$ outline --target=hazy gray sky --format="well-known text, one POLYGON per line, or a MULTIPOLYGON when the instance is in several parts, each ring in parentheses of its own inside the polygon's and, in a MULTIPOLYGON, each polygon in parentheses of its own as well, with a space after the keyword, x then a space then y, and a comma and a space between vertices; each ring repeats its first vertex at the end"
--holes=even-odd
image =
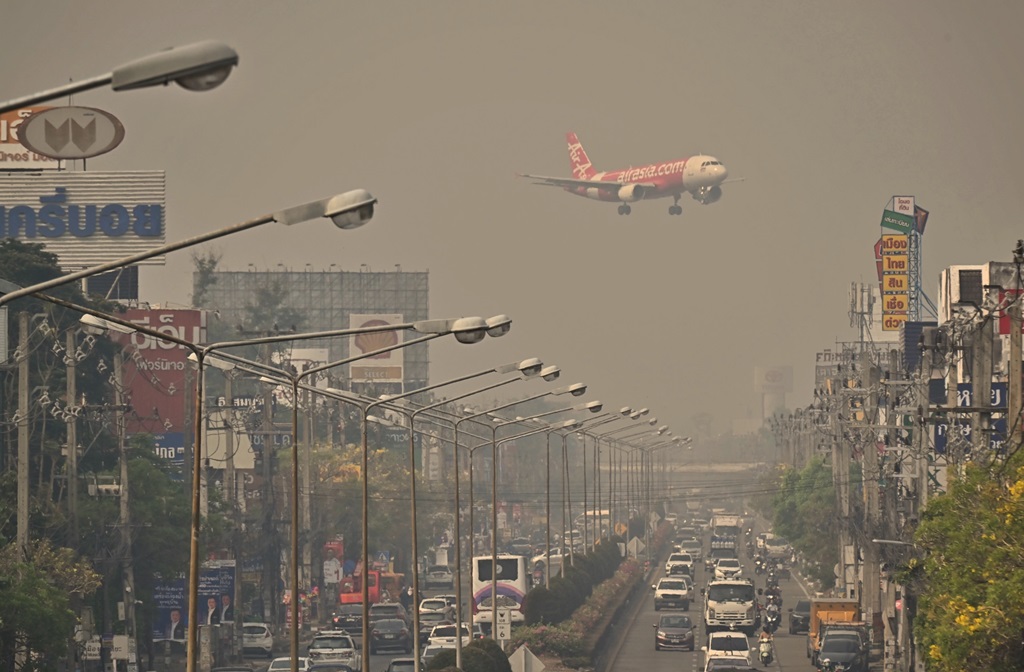
MULTIPOLYGON (((207 39, 225 40, 240 53, 241 65, 221 88, 201 95, 178 89, 81 93, 74 102, 109 110, 124 122, 128 135, 119 150, 88 162, 91 170, 165 169, 168 177, 168 240, 175 240, 349 188, 365 187, 381 200, 373 224, 350 233, 317 222, 286 230, 264 228, 220 241, 224 269, 326 267, 430 270, 431 312, 437 317, 507 313, 515 320, 510 336, 466 349, 450 342, 431 346, 434 381, 530 355, 561 365, 565 382, 583 381, 608 405, 650 406, 661 419, 681 429, 695 412, 708 411, 720 420, 749 413, 754 365, 794 364, 797 390, 789 405, 808 404, 815 352, 853 336, 846 314, 849 283, 874 279, 873 253, 882 209, 893 193, 911 194, 932 213, 923 246, 925 288, 934 298, 939 270, 951 264, 1010 258, 1024 201, 1021 143, 1024 3, 1016 2, 580 2, 536 3, 412 2, 276 2, 180 0, 160 3, 43 1, 7 3, 0 52, 0 97, 7 99, 101 73, 160 48, 207 39), (707 207, 685 200, 683 217, 668 217, 666 200, 636 204, 630 217, 617 216, 615 206, 531 186, 514 173, 570 174, 563 134, 575 129, 599 171, 709 152, 747 182, 727 185, 722 201, 707 207)), ((162 268, 142 271, 144 300, 188 304, 192 269, 187 253, 178 253, 162 268)))

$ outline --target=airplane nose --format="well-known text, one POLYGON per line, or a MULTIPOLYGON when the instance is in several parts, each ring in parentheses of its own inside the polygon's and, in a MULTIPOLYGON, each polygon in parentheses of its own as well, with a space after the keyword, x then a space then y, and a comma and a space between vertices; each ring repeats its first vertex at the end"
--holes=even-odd
POLYGON ((717 176, 720 181, 724 181, 728 176, 728 170, 724 165, 720 165, 716 167, 717 169, 717 176))

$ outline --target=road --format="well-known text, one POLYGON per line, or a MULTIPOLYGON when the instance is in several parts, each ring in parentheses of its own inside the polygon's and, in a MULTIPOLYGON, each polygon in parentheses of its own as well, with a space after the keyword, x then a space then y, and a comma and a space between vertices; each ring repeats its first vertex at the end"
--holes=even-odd
MULTIPOLYGON (((696 651, 654 651, 654 626, 662 612, 655 612, 653 602, 653 592, 650 593, 638 610, 636 617, 630 622, 624 643, 606 669, 618 671, 655 672, 698 672, 704 670, 704 654, 699 648, 707 642, 702 617, 702 600, 698 597, 690 606, 688 613, 697 627, 696 651)), ((783 580, 779 581, 783 596, 783 622, 775 637, 775 660, 766 668, 757 661, 756 638, 751 638, 751 643, 756 649, 750 653, 757 668, 790 672, 811 672, 812 668, 806 654, 806 635, 789 635, 785 609, 806 595, 796 579, 783 580)), ((743 557, 745 576, 754 577, 757 588, 764 588, 764 578, 754 574, 749 558, 743 557)), ((695 583, 698 588, 707 585, 708 578, 701 562, 696 570, 695 583)), ((663 570, 659 569, 652 584, 662 575, 663 570)), ((706 533, 704 537, 706 551, 708 538, 706 533)))

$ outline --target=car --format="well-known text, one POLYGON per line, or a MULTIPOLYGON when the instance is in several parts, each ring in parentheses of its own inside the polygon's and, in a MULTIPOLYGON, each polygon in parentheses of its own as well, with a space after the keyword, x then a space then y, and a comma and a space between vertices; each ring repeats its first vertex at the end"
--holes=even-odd
POLYGON ((317 663, 314 663, 309 667, 307 672, 359 672, 359 671, 346 664, 338 662, 321 662, 317 663))
POLYGON ((419 637, 421 644, 426 643, 429 639, 430 634, 435 626, 443 624, 447 625, 454 622, 444 614, 436 612, 432 612, 419 615, 419 637))
POLYGON ((654 591, 654 607, 657 612, 665 607, 677 607, 687 611, 692 597, 691 586, 687 575, 664 577, 651 587, 654 591))
POLYGON ((677 552, 669 555, 665 565, 665 572, 666 574, 670 573, 673 567, 679 565, 685 566, 687 568, 687 572, 692 576, 694 563, 693 557, 688 553, 682 552, 677 552))
POLYGON ((413 651, 413 640, 408 625, 403 619, 395 618, 384 618, 373 623, 370 635, 369 652, 375 654, 384 649, 399 649, 408 654, 413 651))
MULTIPOLYGON (((454 647, 456 643, 456 634, 457 630, 455 624, 435 626, 431 632, 428 641, 429 645, 446 645, 454 647)), ((472 635, 467 623, 463 623, 461 627, 462 638, 462 645, 468 645, 472 640, 472 635)))
POLYGON ((868 666, 860 635, 856 631, 830 630, 826 631, 817 654, 816 670, 830 670, 828 663, 843 665, 848 672, 867 672, 868 666))
POLYGON ((701 531, 692 525, 685 525, 677 528, 675 535, 677 539, 681 540, 689 538, 697 538, 701 535, 701 531))
POLYGON ((678 516, 675 512, 670 512, 665 514, 665 521, 669 524, 676 525, 678 520, 678 516))
POLYGON ((253 672, 253 668, 248 666, 224 666, 212 668, 210 672, 253 672))
POLYGON ((390 602, 388 603, 379 603, 371 605, 369 611, 369 618, 371 626, 378 621, 388 619, 399 619, 404 621, 408 627, 411 622, 409 614, 401 604, 396 602, 390 602))
POLYGON ((254 622, 244 622, 242 625, 242 652, 244 656, 247 653, 254 653, 270 658, 272 657, 273 641, 273 635, 268 625, 264 623, 254 622))
POLYGON ((693 652, 695 645, 695 635, 693 621, 687 615, 662 615, 658 623, 654 624, 655 632, 654 651, 659 651, 663 649, 685 649, 693 652))
POLYGON ((343 630, 354 636, 362 636, 362 604, 343 604, 335 610, 331 617, 332 629, 343 630))
POLYGON ((692 537, 687 539, 682 539, 677 545, 679 552, 689 553, 693 558, 695 562, 699 562, 703 556, 702 544, 700 540, 692 537))
POLYGON ((316 633, 308 647, 308 654, 311 662, 337 662, 345 664, 353 668, 357 668, 361 666, 360 654, 351 636, 345 630, 326 630, 316 633))
POLYGON ((454 594, 441 594, 435 596, 434 595, 435 599, 444 599, 446 603, 450 606, 454 608, 457 603, 457 596, 454 594))
POLYGON ((527 538, 521 537, 513 539, 508 545, 506 552, 513 555, 520 555, 527 556, 532 554, 533 543, 527 538))
POLYGON ((431 660, 438 654, 445 650, 454 650, 455 646, 439 645, 428 645, 421 650, 421 670, 425 669, 431 660))
POLYGON ((747 637, 742 632, 726 631, 724 632, 711 632, 707 637, 707 644, 701 648, 707 657, 718 656, 724 656, 743 657, 749 664, 751 648, 747 637))
POLYGON ((740 672, 754 669, 751 663, 746 658, 738 656, 717 656, 707 657, 704 668, 704 672, 740 672))
MULTIPOLYGON (((292 670, 291 657, 281 657, 273 659, 267 669, 267 672, 289 672, 292 670)), ((311 665, 309 658, 300 656, 298 659, 298 668, 299 672, 308 672, 311 665)))
POLYGON ((714 570, 714 577, 719 580, 739 578, 742 573, 742 566, 738 559, 734 558, 721 558, 715 563, 714 570))
POLYGON ((455 612, 454 608, 447 603, 443 598, 426 598, 421 601, 419 605, 419 613, 421 617, 426 614, 431 613, 439 613, 450 620, 454 620, 455 612))
POLYGON ((415 669, 415 658, 409 657, 397 657, 392 659, 385 671, 386 672, 413 672, 415 669))
POLYGON ((433 565, 428 567, 424 579, 424 584, 427 589, 438 587, 449 589, 454 589, 454 576, 452 570, 445 565, 433 565))
POLYGON ((803 599, 797 601, 796 605, 788 610, 789 614, 789 634, 807 633, 809 631, 810 617, 810 600, 803 599))

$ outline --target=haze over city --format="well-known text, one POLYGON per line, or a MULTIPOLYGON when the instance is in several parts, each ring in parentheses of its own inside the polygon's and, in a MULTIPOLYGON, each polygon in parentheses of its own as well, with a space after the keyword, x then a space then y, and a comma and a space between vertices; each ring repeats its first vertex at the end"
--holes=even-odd
MULTIPOLYGON (((894 194, 914 195, 931 214, 923 245, 923 289, 935 299, 938 273, 948 265, 1007 259, 1020 233, 1016 218, 1023 208, 1019 120, 1024 117, 1019 71, 1024 49, 1018 34, 1024 13, 1020 3, 829 3, 647 2, 632 6, 571 2, 552 4, 187 2, 15 3, 5 8, 0 89, 10 98, 93 76, 162 47, 216 38, 238 50, 241 64, 222 87, 208 94, 155 90, 83 93, 72 102, 110 111, 124 123, 127 137, 116 151, 88 161, 88 170, 167 170, 167 240, 172 241, 344 190, 363 186, 381 201, 372 224, 348 233, 315 222, 284 230, 268 226, 201 249, 223 252, 220 270, 326 269, 429 271, 432 317, 507 313, 515 320, 509 337, 468 348, 445 342, 431 346, 432 381, 528 356, 561 365, 564 382, 584 381, 608 406, 650 406, 662 421, 684 430, 696 413, 711 413, 717 426, 760 412, 752 388, 755 365, 793 365, 792 407, 809 402, 815 352, 854 337, 846 312, 851 281, 875 281, 873 251, 882 210, 894 194), (639 202, 628 217, 617 215, 614 204, 583 200, 515 178, 517 172, 569 176, 564 132, 575 130, 599 171, 707 153, 719 157, 742 182, 725 185, 722 200, 707 207, 685 198, 682 217, 669 217, 665 201, 639 202)), ((164 266, 141 271, 141 299, 156 304, 189 306, 193 277, 188 253, 177 253, 164 266)))

